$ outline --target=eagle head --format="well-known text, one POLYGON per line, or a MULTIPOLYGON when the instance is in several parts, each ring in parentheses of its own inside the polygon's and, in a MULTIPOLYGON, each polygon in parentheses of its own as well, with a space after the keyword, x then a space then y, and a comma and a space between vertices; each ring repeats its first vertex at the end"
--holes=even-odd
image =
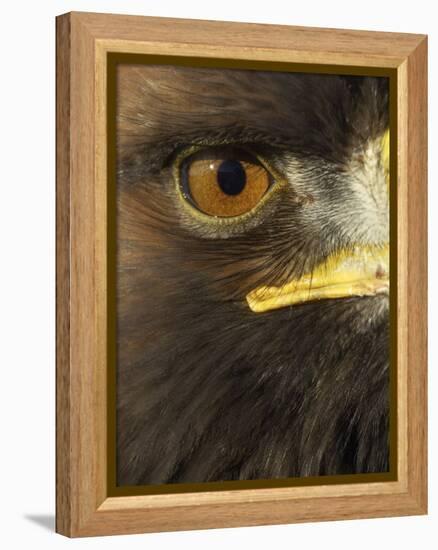
POLYGON ((124 485, 263 479, 388 471, 389 364, 389 139, 388 82, 387 78, 242 70, 123 64, 117 68, 117 184, 117 484, 124 485))

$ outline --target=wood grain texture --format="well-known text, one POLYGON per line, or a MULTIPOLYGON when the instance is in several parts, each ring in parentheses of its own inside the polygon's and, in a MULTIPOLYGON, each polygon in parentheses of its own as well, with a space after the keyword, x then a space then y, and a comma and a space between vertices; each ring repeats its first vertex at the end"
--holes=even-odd
POLYGON ((70 342, 70 325, 69 321, 70 309, 70 259, 69 255, 70 239, 70 129, 70 52, 67 46, 70 41, 70 18, 60 18, 57 20, 56 91, 57 98, 56 123, 57 146, 56 153, 56 313, 56 430, 57 443, 56 447, 58 459, 56 463, 56 531, 68 534, 70 530, 71 506, 70 473, 72 466, 70 460, 70 429, 71 403, 69 398, 70 342))
POLYGON ((360 59, 362 65, 396 67, 407 57, 421 40, 421 35, 333 29, 328 29, 274 25, 191 20, 180 19, 87 13, 72 13, 73 21, 80 20, 90 34, 108 42, 125 42, 123 51, 135 51, 146 44, 154 49, 151 53, 167 54, 169 49, 173 55, 189 55, 186 51, 191 50, 191 55, 211 56, 233 58, 237 53, 246 58, 317 63, 338 63, 342 65, 352 65, 351 59, 360 59))
POLYGON ((426 420, 426 204, 426 90, 427 43, 424 36, 389 33, 382 33, 108 15, 73 13, 60 16, 57 21, 57 531, 68 536, 80 536, 249 525, 416 514, 425 513, 427 508, 426 420), (398 481, 390 482, 243 490, 108 498, 106 483, 106 233, 106 53, 115 52, 230 58, 365 67, 397 68, 398 90, 397 106, 398 110, 398 243, 398 481))
POLYGON ((408 86, 408 108, 407 112, 408 128, 407 148, 408 170, 408 216, 406 222, 408 230, 408 279, 407 286, 409 290, 408 311, 408 376, 407 385, 408 399, 408 477, 409 491, 422 510, 427 511, 427 331, 427 40, 425 39, 407 59, 408 86))
POLYGON ((397 151, 391 151, 397 153, 397 180, 391 190, 390 197, 397 196, 397 326, 397 419, 398 449, 398 475, 400 480, 405 480, 405 487, 407 491, 408 462, 407 429, 408 422, 407 413, 408 341, 408 309, 409 305, 408 278, 408 228, 406 222, 408 211, 408 132, 407 115, 408 107, 407 62, 403 62, 397 71, 397 130, 398 134, 397 145, 397 151))

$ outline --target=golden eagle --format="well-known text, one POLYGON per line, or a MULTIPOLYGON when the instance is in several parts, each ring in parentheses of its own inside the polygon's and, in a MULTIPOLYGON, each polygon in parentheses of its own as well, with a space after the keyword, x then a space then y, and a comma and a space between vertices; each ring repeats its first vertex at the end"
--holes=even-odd
POLYGON ((261 479, 388 471, 389 458, 389 281, 388 258, 389 229, 388 150, 389 137, 388 82, 387 78, 226 69, 119 64, 117 74, 117 484, 126 485, 261 479))

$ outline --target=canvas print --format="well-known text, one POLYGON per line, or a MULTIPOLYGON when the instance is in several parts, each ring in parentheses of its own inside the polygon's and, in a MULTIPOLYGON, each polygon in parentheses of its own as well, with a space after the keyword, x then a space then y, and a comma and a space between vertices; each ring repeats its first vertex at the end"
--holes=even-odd
POLYGON ((389 80, 384 77, 122 63, 117 65, 115 122, 117 167, 115 180, 116 296, 116 485, 129 486, 280 479, 389 472, 390 436, 389 149, 389 80))

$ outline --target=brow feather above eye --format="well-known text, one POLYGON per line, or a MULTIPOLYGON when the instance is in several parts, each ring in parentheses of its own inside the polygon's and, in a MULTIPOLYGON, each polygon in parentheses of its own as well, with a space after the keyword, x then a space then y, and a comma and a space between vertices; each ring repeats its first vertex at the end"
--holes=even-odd
POLYGON ((123 171, 124 177, 128 180, 134 180, 139 177, 151 175, 157 175, 164 169, 171 168, 178 156, 185 151, 204 148, 213 150, 222 147, 239 148, 252 151, 256 154, 260 153, 268 160, 273 156, 278 155, 286 149, 277 135, 277 144, 269 133, 256 132, 248 128, 234 126, 233 128, 219 127, 213 131, 201 132, 199 128, 195 131, 187 127, 187 133, 167 139, 152 142, 145 135, 143 140, 127 145, 123 148, 118 147, 118 162, 119 172, 123 171))

